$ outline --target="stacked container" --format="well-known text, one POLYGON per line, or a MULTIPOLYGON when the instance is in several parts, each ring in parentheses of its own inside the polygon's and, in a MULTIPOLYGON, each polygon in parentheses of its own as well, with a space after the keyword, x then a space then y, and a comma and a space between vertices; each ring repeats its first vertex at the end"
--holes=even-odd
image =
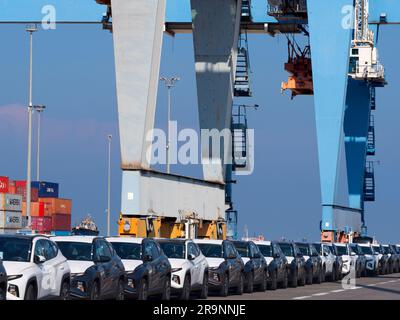
POLYGON ((23 203, 21 195, 13 194, 9 193, 9 181, 8 177, 0 177, 0 233, 10 233, 14 232, 18 229, 22 228, 22 203, 23 203))

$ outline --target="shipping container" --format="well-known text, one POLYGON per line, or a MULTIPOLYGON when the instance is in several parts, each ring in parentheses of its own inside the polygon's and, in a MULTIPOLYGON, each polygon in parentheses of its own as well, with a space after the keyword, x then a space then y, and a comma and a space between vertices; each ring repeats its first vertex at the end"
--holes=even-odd
POLYGON ((53 198, 39 198, 39 202, 42 202, 46 204, 45 211, 45 215, 62 214, 71 214, 71 212, 72 200, 67 199, 53 198))
POLYGON ((9 178, 7 177, 0 176, 0 192, 3 193, 8 193, 9 191, 9 178))
POLYGON ((16 211, 21 212, 22 210, 22 195, 4 193, 0 193, 0 211, 16 211))
POLYGON ((11 183, 11 184, 15 186, 15 187, 19 187, 24 186, 26 187, 26 180, 16 180, 11 183))
POLYGON ((44 182, 39 182, 36 181, 32 182, 32 187, 36 188, 39 190, 38 195, 39 193, 39 198, 58 198, 59 196, 59 185, 58 183, 44 182))
POLYGON ((0 235, 4 235, 17 234, 17 230, 15 229, 1 229, 0 227, 0 235))
POLYGON ((31 220, 31 226, 32 230, 42 233, 43 232, 50 232, 52 228, 52 218, 50 217, 32 217, 31 220))
MULTIPOLYGON (((25 201, 26 203, 26 186, 22 185, 23 186, 16 186, 15 189, 15 193, 21 195, 22 195, 24 203, 25 201)), ((38 200, 38 189, 32 187, 31 190, 31 202, 37 202, 38 200)))
MULTIPOLYGON (((45 203, 39 202, 31 202, 31 213, 30 211, 31 216, 41 217, 46 216, 50 216, 45 214, 45 203)), ((22 215, 25 216, 26 216, 26 202, 23 202, 22 209, 22 215)))
POLYGON ((22 216, 21 212, 9 211, 0 211, 0 229, 18 229, 22 227, 22 216))
POLYGON ((68 231, 72 230, 71 229, 71 215, 67 214, 55 214, 53 215, 52 216, 52 226, 51 230, 68 231))

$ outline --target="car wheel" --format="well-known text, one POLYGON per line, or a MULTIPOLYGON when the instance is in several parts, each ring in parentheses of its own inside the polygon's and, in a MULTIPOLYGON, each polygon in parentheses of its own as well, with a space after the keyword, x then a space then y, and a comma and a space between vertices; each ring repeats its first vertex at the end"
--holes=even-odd
POLYGON ((288 273, 286 269, 285 271, 285 275, 284 273, 283 281, 281 283, 281 287, 282 289, 286 289, 288 286, 288 273))
MULTIPOLYGON (((259 286, 259 291, 264 292, 267 290, 268 286, 268 278, 267 271, 264 271, 264 272, 261 284, 259 286)), ((274 291, 277 287, 277 276, 275 276, 275 287, 274 291)), ((274 271, 275 275, 277 274, 274 271)), ((273 285, 271 282, 271 286, 273 285)))
POLYGON ((161 298, 163 300, 170 300, 171 294, 171 276, 167 276, 167 280, 166 278, 163 291, 161 298))
POLYGON ((203 282, 201 290, 199 295, 200 299, 207 299, 208 297, 208 274, 206 273, 204 273, 203 278, 203 282))
POLYGON ((219 294, 221 297, 225 297, 228 296, 229 292, 229 276, 228 274, 224 274, 221 278, 221 288, 219 294))
POLYGON ((6 299, 6 293, 4 289, 2 288, 0 288, 0 301, 5 301, 6 299))
POLYGON ((273 271, 272 272, 271 278, 268 286, 269 291, 270 290, 276 290, 277 288, 277 271, 275 270, 273 271))
POLYGON ((124 283, 123 279, 120 279, 118 282, 118 289, 117 293, 116 300, 120 301, 125 299, 124 290, 124 283))
POLYGON ((238 295, 242 295, 244 290, 244 276, 242 272, 240 275, 239 283, 236 289, 236 294, 238 295))
POLYGON ((98 282, 96 282, 98 281, 94 282, 91 292, 90 296, 90 300, 100 300, 100 287, 98 282))
POLYGON ((303 267, 301 278, 299 278, 298 282, 299 286, 304 286, 306 282, 306 272, 304 268, 303 267))
POLYGON ((254 275, 251 271, 248 275, 247 283, 246 288, 246 293, 252 293, 254 290, 254 275))
POLYGON ((313 269, 310 268, 307 274, 306 284, 308 285, 312 285, 313 281, 313 269))
POLYGON ((336 272, 336 267, 335 265, 332 269, 332 273, 330 279, 331 277, 331 282, 335 282, 336 280, 336 276, 337 270, 336 272))
POLYGON ((26 290, 25 296, 25 300, 37 300, 37 293, 35 288, 33 284, 30 284, 26 290))
POLYGON ((190 279, 188 275, 186 275, 184 279, 183 287, 181 293, 179 297, 180 300, 189 300, 190 296, 190 279))
POLYGON ((291 281, 290 286, 294 288, 296 288, 298 285, 298 273, 297 269, 296 269, 293 274, 291 278, 291 281))
POLYGON ((70 286, 69 281, 64 281, 61 286, 60 293, 60 300, 69 300, 69 296, 70 286))
POLYGON ((138 300, 147 300, 148 298, 148 284, 147 279, 143 278, 144 279, 141 279, 138 292, 138 300))

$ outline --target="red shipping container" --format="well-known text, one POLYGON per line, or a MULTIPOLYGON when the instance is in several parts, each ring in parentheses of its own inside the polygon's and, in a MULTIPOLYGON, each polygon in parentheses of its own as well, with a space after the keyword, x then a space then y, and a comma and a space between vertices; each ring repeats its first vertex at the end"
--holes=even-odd
POLYGON ((0 177, 0 193, 8 193, 9 191, 9 178, 7 177, 0 177))
MULTIPOLYGON (((23 201, 26 202, 26 186, 24 185, 20 186, 16 186, 16 190, 15 193, 23 196, 23 201)), ((38 197, 38 189, 36 188, 31 188, 31 202, 37 202, 39 198, 38 197)))
POLYGON ((17 181, 13 181, 13 182, 16 188, 17 187, 26 187, 26 181, 24 180, 15 180, 17 181))
POLYGON ((39 202, 41 202, 45 203, 45 215, 62 214, 71 214, 72 200, 68 199, 54 198, 39 198, 39 202))
MULTIPOLYGON (((45 214, 45 204, 40 202, 31 202, 31 213, 30 211, 31 216, 39 217, 48 216, 50 216, 45 214)), ((26 202, 23 202, 22 207, 22 215, 25 216, 26 216, 26 202)))
POLYGON ((52 217, 52 229, 50 230, 69 231, 71 230, 71 215, 67 214, 53 214, 52 217))
POLYGON ((32 224, 32 230, 34 230, 42 233, 45 232, 50 232, 52 227, 52 218, 50 217, 33 217, 31 218, 32 224))
POLYGON ((9 188, 9 189, 8 193, 11 194, 16 194, 16 189, 15 185, 11 185, 10 183, 9 188))

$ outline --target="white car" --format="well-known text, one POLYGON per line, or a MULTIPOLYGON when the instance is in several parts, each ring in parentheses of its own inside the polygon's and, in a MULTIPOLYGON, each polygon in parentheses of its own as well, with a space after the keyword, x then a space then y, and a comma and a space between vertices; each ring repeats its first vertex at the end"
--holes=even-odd
POLYGON ((360 243, 359 245, 361 249, 364 254, 367 261, 366 260, 366 265, 367 273, 371 274, 372 275, 377 275, 379 271, 378 266, 379 268, 379 255, 375 253, 373 249, 371 244, 362 244, 360 243))
POLYGON ((343 275, 346 275, 350 273, 352 266, 353 268, 356 264, 357 259, 355 256, 351 256, 348 245, 345 243, 336 243, 334 244, 337 250, 339 256, 343 257, 342 258, 343 263, 342 272, 343 275))
POLYGON ((198 295, 203 299, 207 298, 208 294, 208 263, 206 258, 202 253, 196 243, 189 239, 156 239, 160 245, 164 253, 168 258, 171 265, 171 288, 173 293, 177 293, 182 300, 188 300, 192 291, 197 291, 198 295))
POLYGON ((33 300, 54 297, 58 297, 64 300, 68 299, 70 287, 70 270, 66 258, 63 256, 56 243, 44 236, 34 235, 0 235, 0 259, 2 259, 8 276, 7 300, 33 300))
POLYGON ((318 252, 322 260, 322 266, 324 271, 325 277, 325 281, 327 278, 332 281, 336 281, 337 269, 336 262, 336 258, 334 254, 331 251, 328 245, 323 243, 314 243, 314 245, 318 252))
MULTIPOLYGON (((140 257, 141 252, 140 252, 143 239, 144 238, 124 237, 110 237, 105 239, 112 244, 126 243, 127 244, 137 244, 139 249, 138 253, 140 257)), ((127 259, 124 257, 120 256, 121 260, 124 265, 126 273, 129 273, 134 271, 139 265, 143 264, 143 261, 140 259, 127 259)), ((118 254, 118 249, 117 252, 118 254)))

